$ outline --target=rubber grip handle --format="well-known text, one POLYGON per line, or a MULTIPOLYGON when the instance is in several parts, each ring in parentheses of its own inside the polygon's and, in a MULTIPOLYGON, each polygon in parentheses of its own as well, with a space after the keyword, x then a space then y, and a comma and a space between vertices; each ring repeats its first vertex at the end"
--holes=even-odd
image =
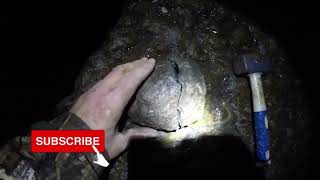
POLYGON ((256 152, 257 160, 262 162, 269 161, 270 157, 269 144, 268 122, 267 115, 267 111, 261 111, 259 112, 254 112, 255 130, 255 136, 256 152))

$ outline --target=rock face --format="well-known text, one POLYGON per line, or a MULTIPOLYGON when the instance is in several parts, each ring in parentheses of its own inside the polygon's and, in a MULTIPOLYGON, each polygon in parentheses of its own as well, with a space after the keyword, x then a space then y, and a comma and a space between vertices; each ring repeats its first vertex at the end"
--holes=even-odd
POLYGON ((79 95, 87 90, 116 66, 145 56, 157 59, 155 70, 138 91, 128 113, 128 120, 141 126, 147 126, 166 131, 174 131, 187 126, 193 130, 189 138, 195 137, 203 132, 212 135, 233 135, 241 138, 254 154, 254 136, 252 126, 252 114, 250 89, 247 78, 234 76, 232 66, 232 60, 245 53, 253 53, 260 57, 269 59, 273 67, 273 72, 263 77, 263 83, 266 101, 269 112, 269 124, 271 140, 271 149, 272 165, 265 171, 268 179, 289 179, 300 177, 304 172, 294 170, 299 168, 298 163, 304 164, 306 157, 306 152, 308 133, 307 124, 308 120, 304 98, 300 83, 284 54, 278 47, 274 39, 243 18, 212 1, 184 0, 158 0, 154 1, 134 0, 126 4, 124 14, 112 31, 108 35, 105 44, 91 56, 78 78, 75 89, 75 94, 79 95))
POLYGON ((198 65, 194 63, 190 60, 178 57, 180 58, 172 58, 168 61, 166 61, 162 64, 158 64, 152 74, 138 92, 135 100, 129 110, 129 116, 131 121, 143 126, 147 126, 168 131, 176 130, 182 127, 187 126, 196 121, 202 119, 204 110, 206 89, 204 79, 198 65))

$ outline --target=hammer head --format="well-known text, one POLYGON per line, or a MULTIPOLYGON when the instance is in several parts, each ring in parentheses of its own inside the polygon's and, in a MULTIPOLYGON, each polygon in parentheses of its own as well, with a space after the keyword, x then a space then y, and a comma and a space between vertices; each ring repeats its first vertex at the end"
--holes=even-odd
POLYGON ((233 65, 234 73, 237 75, 246 75, 254 73, 264 73, 269 72, 272 70, 271 63, 265 58, 260 58, 259 56, 252 54, 245 54, 243 55, 242 55, 237 59, 233 61, 233 65))

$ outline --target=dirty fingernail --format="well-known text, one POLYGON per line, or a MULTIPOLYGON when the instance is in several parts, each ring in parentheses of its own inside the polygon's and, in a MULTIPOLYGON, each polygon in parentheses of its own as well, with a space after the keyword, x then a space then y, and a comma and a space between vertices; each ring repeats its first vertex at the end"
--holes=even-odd
POLYGON ((141 60, 146 61, 148 61, 148 58, 147 57, 143 57, 142 59, 141 57, 141 60))
POLYGON ((153 58, 151 58, 147 61, 150 63, 154 63, 155 61, 155 59, 153 58))

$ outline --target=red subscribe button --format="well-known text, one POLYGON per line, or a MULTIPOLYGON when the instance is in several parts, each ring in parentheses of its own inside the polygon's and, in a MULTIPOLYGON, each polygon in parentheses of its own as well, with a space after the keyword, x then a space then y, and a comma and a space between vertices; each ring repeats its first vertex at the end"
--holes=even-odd
POLYGON ((34 152, 94 152, 93 145, 97 148, 99 152, 104 152, 105 146, 105 139, 104 130, 32 130, 31 135, 31 151, 34 152))

